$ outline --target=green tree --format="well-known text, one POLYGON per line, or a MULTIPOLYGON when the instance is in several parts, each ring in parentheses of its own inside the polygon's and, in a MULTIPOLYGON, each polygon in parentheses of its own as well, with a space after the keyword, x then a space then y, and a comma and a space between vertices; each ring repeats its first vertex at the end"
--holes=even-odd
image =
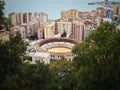
POLYGON ((119 90, 120 86, 120 49, 120 30, 117 30, 114 24, 107 23, 103 23, 102 25, 95 30, 91 32, 89 36, 86 38, 84 42, 78 45, 73 48, 73 52, 77 54, 77 57, 75 57, 74 62, 74 66, 75 66, 77 71, 75 75, 77 83, 76 84, 76 90, 119 90))
POLYGON ((62 58, 59 60, 54 60, 51 62, 49 67, 51 72, 52 72, 52 78, 53 76, 52 81, 50 87, 50 89, 48 90, 73 90, 74 80, 73 74, 74 70, 74 68, 72 66, 72 62, 65 59, 66 58, 62 58))
POLYGON ((5 22, 4 12, 3 11, 5 3, 4 1, 0 0, 0 31, 3 27, 5 22))
POLYGON ((25 85, 25 83, 22 77, 18 74, 10 74, 12 75, 7 75, 4 81, 0 86, 1 86, 0 89, 3 90, 26 90, 25 85))
MULTIPOLYGON (((9 41, 0 41, 0 69, 1 67, 0 72, 0 90, 6 89, 6 88, 10 90, 16 90, 18 86, 18 88, 21 87, 20 83, 18 82, 17 84, 16 82, 20 80, 21 77, 19 75, 20 69, 21 71, 22 58, 23 54, 26 49, 26 47, 24 41, 22 39, 20 34, 18 33, 17 32, 16 36, 12 36, 11 34, 10 39, 9 41), (15 86, 14 82, 17 85, 15 89, 15 87, 14 84, 15 86), (10 88, 8 85, 10 84, 10 88), (11 81, 12 79, 13 81, 13 82, 11 81), (9 83, 9 84, 5 84, 8 83, 9 83)), ((21 83, 22 85, 22 80, 20 81, 21 83)))
POLYGON ((24 87, 25 90, 49 90, 48 87, 49 89, 49 85, 51 82, 51 76, 48 65, 43 64, 45 63, 36 62, 36 64, 24 63, 23 63, 21 71, 20 75, 21 73, 20 77, 21 75, 23 79, 25 84, 24 87))
POLYGON ((33 64, 26 62, 25 64, 23 61, 23 55, 26 49, 26 46, 19 33, 18 33, 14 36, 10 35, 10 40, 8 41, 0 41, 0 73, 0 90, 40 90, 49 90, 50 87, 48 86, 50 85, 52 76, 49 70, 49 69, 48 65, 44 65, 43 63, 37 62, 35 63, 37 64, 33 64))

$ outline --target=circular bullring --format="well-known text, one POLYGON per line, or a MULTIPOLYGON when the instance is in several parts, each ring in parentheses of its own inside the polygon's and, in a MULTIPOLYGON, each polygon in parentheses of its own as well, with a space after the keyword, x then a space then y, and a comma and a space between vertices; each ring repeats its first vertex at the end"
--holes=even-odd
POLYGON ((49 39, 45 39, 39 42, 36 46, 37 53, 38 52, 43 52, 50 53, 51 57, 51 59, 61 59, 61 57, 64 57, 69 60, 73 60, 71 59, 75 56, 74 55, 71 51, 71 50, 74 45, 80 43, 77 41, 72 39, 66 38, 51 38, 49 39))

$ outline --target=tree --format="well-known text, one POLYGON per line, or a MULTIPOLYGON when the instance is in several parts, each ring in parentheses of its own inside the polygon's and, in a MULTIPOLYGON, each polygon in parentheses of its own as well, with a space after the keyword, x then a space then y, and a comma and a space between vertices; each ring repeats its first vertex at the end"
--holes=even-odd
POLYGON ((3 9, 4 9, 5 2, 2 0, 0 0, 0 30, 3 28, 5 20, 3 9))
POLYGON ((25 90, 49 90, 48 87, 49 89, 49 85, 51 82, 51 78, 52 78, 50 73, 48 65, 43 64, 45 63, 36 62, 36 64, 24 63, 23 63, 20 75, 24 81, 25 84, 24 87, 25 90))
POLYGON ((19 82, 18 83, 18 84, 16 83, 17 81, 21 80, 20 82, 21 82, 23 81, 19 78, 21 78, 19 75, 20 69, 21 71, 22 58, 23 54, 26 49, 26 47, 24 41, 22 39, 20 34, 18 33, 17 32, 16 36, 12 36, 11 34, 9 41, 0 41, 0 69, 1 67, 0 72, 0 76, 1 74, 0 81, 1 81, 0 84, 0 89, 3 90, 3 89, 16 90, 16 89, 18 90, 17 87, 14 86, 14 82, 15 83, 18 85, 16 86, 21 86, 19 82), (5 83, 9 83, 10 85, 9 87, 8 84, 5 83), (12 79, 13 81, 13 82, 11 81, 12 79), (12 87, 14 88, 9 88, 12 87), (11 84, 12 82, 12 86, 11 84))
POLYGON ((91 32, 89 36, 86 38, 84 42, 78 45, 73 48, 73 52, 77 54, 77 56, 74 60, 74 66, 75 66, 77 71, 75 75, 77 83, 76 86, 76 90, 113 90, 119 90, 120 86, 120 49, 120 39, 119 41, 120 35, 120 30, 117 30, 114 24, 112 22, 112 24, 105 22, 107 23, 104 23, 99 27, 95 30, 91 32))
POLYGON ((15 36, 11 35, 10 36, 10 40, 8 41, 0 41, 0 90, 39 90, 37 89, 44 90, 49 90, 49 85, 51 82, 51 73, 50 73, 48 65, 44 65, 43 63, 37 62, 35 63, 37 64, 33 64, 26 62, 25 64, 23 61, 23 55, 26 49, 26 46, 19 33, 18 32, 15 36))
POLYGON ((51 72, 52 72, 52 78, 53 76, 52 81, 50 87, 50 89, 48 90, 73 90, 74 80, 74 75, 73 77, 74 69, 72 66, 72 62, 65 59, 66 58, 62 58, 59 60, 54 60, 51 62, 49 67, 51 72))

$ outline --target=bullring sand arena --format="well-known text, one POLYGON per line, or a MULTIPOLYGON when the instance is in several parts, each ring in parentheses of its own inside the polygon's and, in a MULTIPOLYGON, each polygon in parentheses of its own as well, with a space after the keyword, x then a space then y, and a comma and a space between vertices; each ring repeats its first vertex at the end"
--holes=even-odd
POLYGON ((71 52, 71 49, 70 48, 60 47, 56 47, 48 49, 48 51, 46 52, 53 53, 66 53, 71 52))

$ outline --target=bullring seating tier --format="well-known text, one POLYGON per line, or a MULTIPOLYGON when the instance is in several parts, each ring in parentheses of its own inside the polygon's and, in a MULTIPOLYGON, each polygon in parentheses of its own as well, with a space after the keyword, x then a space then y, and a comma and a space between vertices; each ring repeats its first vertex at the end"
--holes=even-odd
POLYGON ((47 52, 48 49, 56 47, 63 47, 67 48, 72 49, 72 48, 74 45, 80 43, 77 41, 72 39, 64 38, 50 38, 52 39, 47 39, 43 40, 36 45, 36 50, 42 52, 40 51, 45 52, 47 52))

